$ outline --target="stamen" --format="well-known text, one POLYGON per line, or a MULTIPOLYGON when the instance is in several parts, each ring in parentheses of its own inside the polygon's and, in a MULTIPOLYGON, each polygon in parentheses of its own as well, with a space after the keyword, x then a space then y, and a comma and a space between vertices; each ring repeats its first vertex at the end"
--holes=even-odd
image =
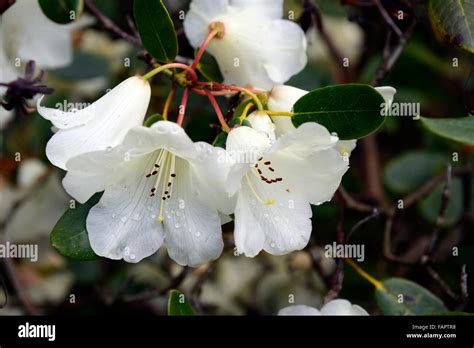
POLYGON ((271 198, 265 201, 261 196, 259 196, 254 187, 248 175, 248 174, 245 175, 246 179, 246 180, 252 192, 259 202, 265 205, 269 205, 274 204, 274 200, 271 198))

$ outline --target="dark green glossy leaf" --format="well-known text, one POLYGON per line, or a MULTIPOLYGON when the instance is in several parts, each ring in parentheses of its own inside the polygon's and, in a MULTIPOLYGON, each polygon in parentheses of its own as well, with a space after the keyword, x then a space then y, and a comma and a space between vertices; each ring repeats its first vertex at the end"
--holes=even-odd
POLYGON ((467 116, 469 117, 455 118, 441 118, 433 119, 421 117, 421 122, 424 127, 433 133, 442 137, 459 142, 467 144, 474 145, 474 116, 467 116))
POLYGON ((178 52, 178 43, 175 29, 172 21, 166 8, 161 0, 134 0, 134 15, 136 22, 138 31, 140 35, 143 45, 148 52, 159 61, 166 62, 170 62, 174 60, 178 52))
MULTIPOLYGON (((448 227, 453 225, 461 218, 463 210, 462 183, 459 178, 453 178, 452 183, 449 201, 445 213, 445 219, 443 227, 448 227)), ((424 199, 420 202, 419 207, 420 213, 426 220, 432 224, 436 223, 442 200, 442 194, 444 187, 444 183, 441 183, 424 199)))
POLYGON ((384 102, 383 96, 370 86, 361 84, 346 84, 326 87, 314 90, 299 99, 294 106, 293 111, 295 114, 292 118, 293 124, 297 127, 306 122, 316 122, 321 124, 327 128, 330 132, 335 132, 341 140, 357 139, 368 135, 373 132, 381 126, 385 120, 385 117, 381 115, 382 105, 384 102))
POLYGON ((383 315, 424 315, 436 312, 447 312, 447 309, 441 300, 426 289, 411 281, 400 278, 390 278, 382 282, 384 289, 376 289, 376 301, 383 315))
POLYGON ((429 5, 429 17, 434 29, 439 35, 443 39, 470 52, 474 52, 474 0, 430 0, 429 5))
POLYGON ((414 151, 402 155, 391 160, 385 169, 384 176, 384 181, 388 188, 398 194, 406 194, 411 192, 422 185, 433 176, 441 172, 446 166, 449 160, 447 156, 443 154, 424 151, 414 151))
POLYGON ((66 24, 76 20, 81 16, 84 7, 83 0, 37 0, 44 14, 51 20, 57 23, 62 24, 66 24))
POLYGON ((146 127, 150 127, 155 123, 163 120, 163 116, 162 115, 157 113, 157 114, 152 115, 147 118, 144 123, 145 128, 146 127))
POLYGON ((84 204, 77 203, 74 209, 70 208, 65 212, 54 227, 51 234, 51 240, 52 246, 58 250, 63 255, 76 260, 83 260, 81 261, 93 260, 97 258, 90 245, 86 228, 86 219, 90 209, 97 204, 103 193, 97 193, 84 204))
POLYGON ((184 295, 180 291, 176 290, 171 290, 170 292, 168 306, 168 316, 191 316, 195 315, 195 312, 191 305, 188 303, 184 295))

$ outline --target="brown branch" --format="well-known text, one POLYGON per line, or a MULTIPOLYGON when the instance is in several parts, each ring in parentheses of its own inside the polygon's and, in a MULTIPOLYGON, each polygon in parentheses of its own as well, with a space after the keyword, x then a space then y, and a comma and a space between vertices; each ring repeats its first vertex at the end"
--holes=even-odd
POLYGON ((100 22, 104 27, 127 41, 141 48, 141 43, 140 39, 126 32, 117 26, 111 19, 106 16, 93 4, 91 0, 85 0, 84 2, 85 6, 100 22))
POLYGON ((461 272, 461 282, 460 286, 461 290, 461 298, 462 302, 464 305, 468 303, 469 299, 468 284, 468 276, 466 270, 466 266, 465 263, 462 267, 461 272))
POLYGON ((320 34, 321 38, 327 47, 330 53, 333 58, 337 63, 339 73, 336 79, 339 83, 346 83, 351 81, 351 74, 350 69, 343 66, 343 55, 339 51, 330 36, 325 29, 321 13, 315 4, 314 4, 309 0, 303 0, 303 5, 304 11, 309 12, 311 16, 311 20, 319 34, 320 34))
MULTIPOLYGON (((326 303, 338 297, 339 294, 342 289, 342 285, 344 277, 344 262, 343 258, 336 258, 336 269, 330 281, 331 287, 329 291, 324 298, 324 302, 326 303)), ((345 235, 343 227, 344 217, 344 200, 342 196, 338 191, 335 196, 339 206, 339 216, 336 229, 336 240, 338 244, 345 244, 345 235)))
POLYGON ((428 273, 432 278, 434 280, 438 283, 440 287, 450 298, 454 300, 458 300, 458 297, 447 284, 441 277, 430 265, 426 265, 426 269, 428 273))
POLYGON ((126 303, 136 303, 145 302, 151 300, 156 297, 164 295, 173 289, 177 288, 183 281, 189 273, 191 269, 188 267, 184 267, 180 273, 176 277, 172 279, 170 285, 162 289, 154 289, 148 290, 138 294, 123 296, 122 301, 126 303))
POLYGON ((446 171, 445 178, 445 184, 443 190, 441 199, 441 203, 434 229, 433 230, 431 239, 429 247, 426 254, 429 256, 431 256, 432 251, 438 239, 439 232, 445 221, 445 217, 451 194, 452 176, 452 168, 450 164, 449 164, 446 171))
POLYGON ((353 198, 345 189, 342 185, 339 187, 339 191, 346 204, 348 208, 362 212, 366 213, 373 212, 377 207, 366 204, 358 201, 353 198))

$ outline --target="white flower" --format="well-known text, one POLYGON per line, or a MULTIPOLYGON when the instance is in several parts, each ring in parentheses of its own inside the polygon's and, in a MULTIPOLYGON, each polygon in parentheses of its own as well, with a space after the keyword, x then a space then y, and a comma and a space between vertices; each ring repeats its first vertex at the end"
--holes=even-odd
POLYGON ((94 103, 80 110, 64 111, 40 106, 42 98, 38 99, 37 106, 38 111, 44 118, 49 120, 59 129, 50 140, 46 147, 46 155, 51 162, 58 167, 66 170, 66 162, 75 156, 88 152, 105 149, 120 144, 128 130, 136 126, 142 125, 149 103, 151 92, 149 83, 138 76, 128 78, 94 103))
POLYGON ((112 149, 84 154, 70 160, 67 164, 68 173, 63 181, 64 186, 69 194, 81 202, 86 201, 92 194, 105 190, 98 204, 91 209, 87 218, 87 229, 92 248, 97 255, 113 259, 123 259, 129 262, 136 262, 153 254, 164 242, 171 258, 181 265, 195 266, 217 258, 221 253, 223 246, 221 235, 221 224, 216 207, 224 208, 225 202, 221 202, 221 185, 228 173, 228 166, 218 161, 225 150, 203 143, 193 143, 181 127, 174 123, 166 121, 159 121, 150 128, 136 127, 129 131, 122 144, 112 149))
MULTIPOLYGON (((270 93, 267 103, 269 110, 274 111, 290 112, 293 108, 293 106, 298 100, 309 92, 295 87, 284 85, 275 86, 270 93)), ((295 128, 290 117, 280 116, 276 116, 271 118, 275 125, 277 134, 282 134, 295 128)), ((374 88, 383 96, 388 107, 392 104, 396 92, 395 88, 388 86, 374 88)))
MULTIPOLYGON (((38 67, 48 69, 64 67, 71 63, 73 50, 71 34, 73 30, 88 25, 92 21, 84 17, 74 23, 63 25, 55 24, 43 14, 37 1, 23 0, 18 0, 0 16, 0 82, 9 83, 22 74, 23 68, 29 60, 34 60, 38 67)), ((3 129, 13 116, 13 111, 7 111, 0 105, 0 129, 3 129)), ((0 86, 0 99, 6 91, 5 87, 0 86)))
POLYGON ((34 60, 38 66, 48 69, 63 67, 69 64, 72 60, 72 46, 71 31, 91 22, 83 19, 76 22, 65 25, 60 25, 53 22, 44 15, 37 1, 25 0, 18 0, 1 16, 0 23, 0 36, 3 36, 2 43, 2 48, 11 64, 15 64, 15 59, 19 58, 22 62, 22 66, 29 60, 34 60))
POLYGON ((346 315, 361 316, 365 316, 369 315, 366 310, 361 307, 357 305, 352 305, 349 301, 342 299, 337 299, 331 301, 326 304, 319 310, 315 308, 309 306, 303 305, 299 305, 289 306, 284 308, 279 311, 278 315, 285 316, 316 316, 321 315, 325 316, 346 315))
POLYGON ((306 49, 306 39, 304 33, 296 23, 281 19, 283 14, 283 0, 193 0, 184 22, 185 33, 193 47, 199 47, 208 33, 210 24, 214 22, 224 23, 225 31, 222 37, 213 39, 207 49, 216 59, 227 84, 234 84, 243 86, 249 84, 258 88, 269 89, 274 85, 283 83, 303 69, 307 62, 306 49))
POLYGON ((256 118, 269 118, 266 114, 254 113, 247 118, 253 128, 243 126, 230 131, 227 141, 227 151, 231 154, 240 153, 251 154, 243 157, 250 159, 249 163, 235 163, 230 171, 226 187, 230 195, 236 193, 237 199, 235 211, 235 240, 237 251, 251 257, 255 256, 263 249, 269 253, 279 255, 304 248, 307 244, 312 230, 310 203, 319 204, 331 199, 348 167, 348 163, 340 152, 335 148, 338 138, 330 134, 327 129, 317 123, 306 123, 274 140, 271 127, 262 120, 256 118))

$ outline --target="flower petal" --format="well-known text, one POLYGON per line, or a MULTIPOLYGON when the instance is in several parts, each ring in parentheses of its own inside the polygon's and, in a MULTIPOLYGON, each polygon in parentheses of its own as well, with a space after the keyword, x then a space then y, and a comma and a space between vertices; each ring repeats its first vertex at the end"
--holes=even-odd
POLYGON ((248 249, 249 243, 237 244, 238 241, 260 241, 261 236, 248 236, 249 233, 262 233, 266 236, 262 248, 272 255, 281 255, 296 250, 300 250, 307 245, 312 229, 311 219, 312 213, 309 203, 293 192, 287 189, 286 183, 280 182, 269 184, 263 182, 256 173, 250 172, 245 177, 239 192, 238 205, 240 209, 235 213, 235 231, 237 252, 244 253, 248 256, 254 256, 258 246, 248 249), (249 230, 249 220, 254 227, 249 230), (245 204, 247 207, 241 206, 245 204))
POLYGON ((50 20, 43 14, 37 1, 19 0, 2 15, 1 31, 6 33, 6 50, 8 55, 12 57, 18 57, 25 61, 30 60, 34 60, 40 67, 48 69, 63 67, 69 64, 72 60, 72 43, 71 32, 76 26, 74 24, 62 25, 57 24, 50 20))
POLYGON ((245 11, 241 13, 219 18, 226 26, 226 32, 223 38, 219 40, 213 40, 208 46, 208 50, 216 59, 227 84, 245 85, 249 84, 257 88, 270 89, 274 85, 283 83, 303 69, 307 62, 306 51, 306 39, 302 30, 297 24, 287 20, 266 20, 245 11))
POLYGON ((183 24, 185 33, 191 45, 195 48, 199 47, 201 45, 209 31, 209 25, 217 16, 225 15, 228 11, 229 0, 193 0, 190 5, 189 11, 187 13, 183 24))
POLYGON ((367 311, 366 311, 361 307, 357 305, 352 305, 349 301, 342 299, 338 299, 330 301, 321 308, 321 315, 368 315, 367 311))
POLYGON ((156 198, 150 196, 150 190, 153 185, 152 181, 147 180, 145 170, 153 166, 156 156, 151 155, 134 158, 120 171, 115 172, 115 181, 109 184, 98 204, 91 209, 87 218, 87 228, 92 249, 100 256, 115 259, 123 259, 128 262, 137 262, 153 254, 163 244, 163 226, 156 221, 156 210, 157 202, 156 198))
POLYGON ((176 158, 176 179, 173 184, 171 199, 165 201, 164 221, 165 241, 168 251, 169 256, 180 265, 187 265, 195 267, 219 257, 223 248, 223 242, 221 232, 221 223, 217 210, 209 205, 204 198, 193 189, 193 177, 192 170, 188 162, 180 158, 176 158))
POLYGON ((343 176, 348 168, 348 159, 336 149, 332 148, 315 152, 308 156, 301 157, 284 153, 279 153, 268 157, 271 162, 276 175, 283 178, 283 182, 292 190, 303 197, 309 202, 313 204, 319 204, 330 200, 339 186, 343 176))
POLYGON ((123 82, 92 105, 75 113, 59 111, 38 106, 39 113, 44 117, 51 120, 55 126, 61 129, 49 140, 46 149, 47 158, 55 165, 65 170, 67 160, 78 155, 119 145, 131 128, 142 124, 148 105, 150 97, 150 87, 148 83, 137 77, 132 77, 123 82))
POLYGON ((278 315, 283 316, 316 316, 321 315, 320 311, 315 308, 309 306, 303 305, 292 305, 294 306, 289 306, 282 309, 278 312, 278 315))
POLYGON ((284 0, 230 0, 231 7, 230 11, 240 11, 244 10, 247 11, 251 11, 257 14, 262 17, 273 19, 281 19, 283 15, 283 4, 284 0))

